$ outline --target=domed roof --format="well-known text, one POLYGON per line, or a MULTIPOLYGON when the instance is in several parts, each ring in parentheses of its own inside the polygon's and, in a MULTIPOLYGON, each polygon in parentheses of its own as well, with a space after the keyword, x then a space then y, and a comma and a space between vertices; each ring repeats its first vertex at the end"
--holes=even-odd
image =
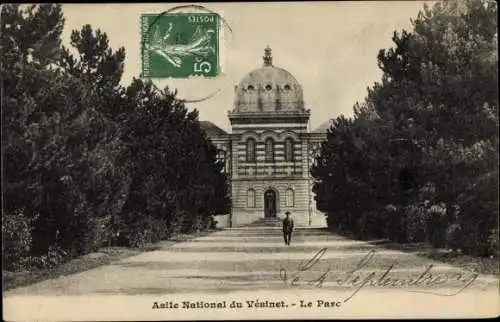
POLYGON ((270 65, 266 65, 262 67, 253 70, 246 75, 240 83, 239 86, 245 86, 247 87, 253 85, 264 85, 271 84, 280 85, 283 89, 287 85, 291 87, 300 87, 300 85, 294 76, 289 72, 285 69, 270 65))
POLYGON ((251 71, 242 79, 235 89, 235 112, 269 112, 304 111, 302 90, 301 86, 293 75, 285 69, 274 66, 272 62, 271 49, 267 47, 263 58, 264 62, 262 67, 251 71))

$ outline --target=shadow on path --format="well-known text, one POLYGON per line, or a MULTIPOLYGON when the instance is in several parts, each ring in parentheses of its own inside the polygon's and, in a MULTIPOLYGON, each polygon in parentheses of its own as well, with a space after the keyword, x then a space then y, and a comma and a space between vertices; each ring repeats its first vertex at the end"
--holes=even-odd
POLYGON ((433 247, 431 244, 424 242, 405 243, 395 242, 387 238, 377 239, 361 239, 356 237, 355 234, 330 230, 326 228, 325 231, 329 231, 333 235, 343 236, 348 239, 363 241, 371 245, 389 250, 399 251, 417 256, 423 258, 443 263, 457 267, 469 267, 474 268, 481 274, 488 274, 500 276, 500 258, 489 258, 469 255, 446 249, 433 247))

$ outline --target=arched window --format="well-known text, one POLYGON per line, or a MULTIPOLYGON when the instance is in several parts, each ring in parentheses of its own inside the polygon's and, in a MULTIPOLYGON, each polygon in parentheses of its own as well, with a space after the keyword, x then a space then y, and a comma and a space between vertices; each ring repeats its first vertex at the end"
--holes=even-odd
POLYGON ((249 162, 255 162, 256 156, 256 152, 255 141, 253 138, 249 138, 246 143, 246 161, 249 162))
POLYGON ((290 162, 293 161, 293 152, 294 154, 293 145, 293 141, 291 138, 287 138, 285 141, 285 160, 286 162, 290 162))
POLYGON ((273 162, 274 160, 274 143, 273 139, 269 138, 265 141, 265 158, 266 162, 273 162))
POLYGON ((311 151, 311 164, 315 166, 318 164, 318 160, 321 154, 321 149, 319 146, 315 145, 313 145, 311 151))
POLYGON ((220 150, 217 151, 217 156, 216 156, 218 164, 219 163, 223 163, 224 165, 222 171, 225 172, 227 171, 226 166, 226 153, 225 151, 220 149, 220 150))
POLYGON ((255 206, 255 199, 256 201, 255 194, 255 190, 253 189, 248 189, 247 194, 247 207, 252 208, 256 207, 255 206))
POLYGON ((286 207, 294 207, 294 192, 292 188, 288 188, 290 189, 287 189, 285 195, 286 203, 286 207))

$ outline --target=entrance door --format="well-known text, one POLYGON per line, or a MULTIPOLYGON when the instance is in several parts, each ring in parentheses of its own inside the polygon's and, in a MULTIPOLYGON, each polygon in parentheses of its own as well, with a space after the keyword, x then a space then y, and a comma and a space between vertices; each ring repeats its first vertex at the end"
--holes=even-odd
POLYGON ((276 217, 277 212, 276 207, 276 193, 271 188, 264 193, 264 209, 265 217, 276 217))

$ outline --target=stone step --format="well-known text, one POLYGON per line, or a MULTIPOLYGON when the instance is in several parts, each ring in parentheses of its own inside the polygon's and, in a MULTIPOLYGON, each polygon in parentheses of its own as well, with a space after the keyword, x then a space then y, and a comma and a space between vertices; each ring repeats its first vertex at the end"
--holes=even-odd
POLYGON ((281 225, 281 220, 278 218, 262 218, 246 226, 253 227, 277 227, 281 225))
MULTIPOLYGON (((294 222, 294 227, 326 227, 326 221, 324 216, 315 215, 311 217, 311 223, 309 220, 309 216, 293 216, 294 222)), ((283 218, 275 217, 270 218, 262 218, 252 223, 244 226, 251 227, 281 227, 283 218)))

